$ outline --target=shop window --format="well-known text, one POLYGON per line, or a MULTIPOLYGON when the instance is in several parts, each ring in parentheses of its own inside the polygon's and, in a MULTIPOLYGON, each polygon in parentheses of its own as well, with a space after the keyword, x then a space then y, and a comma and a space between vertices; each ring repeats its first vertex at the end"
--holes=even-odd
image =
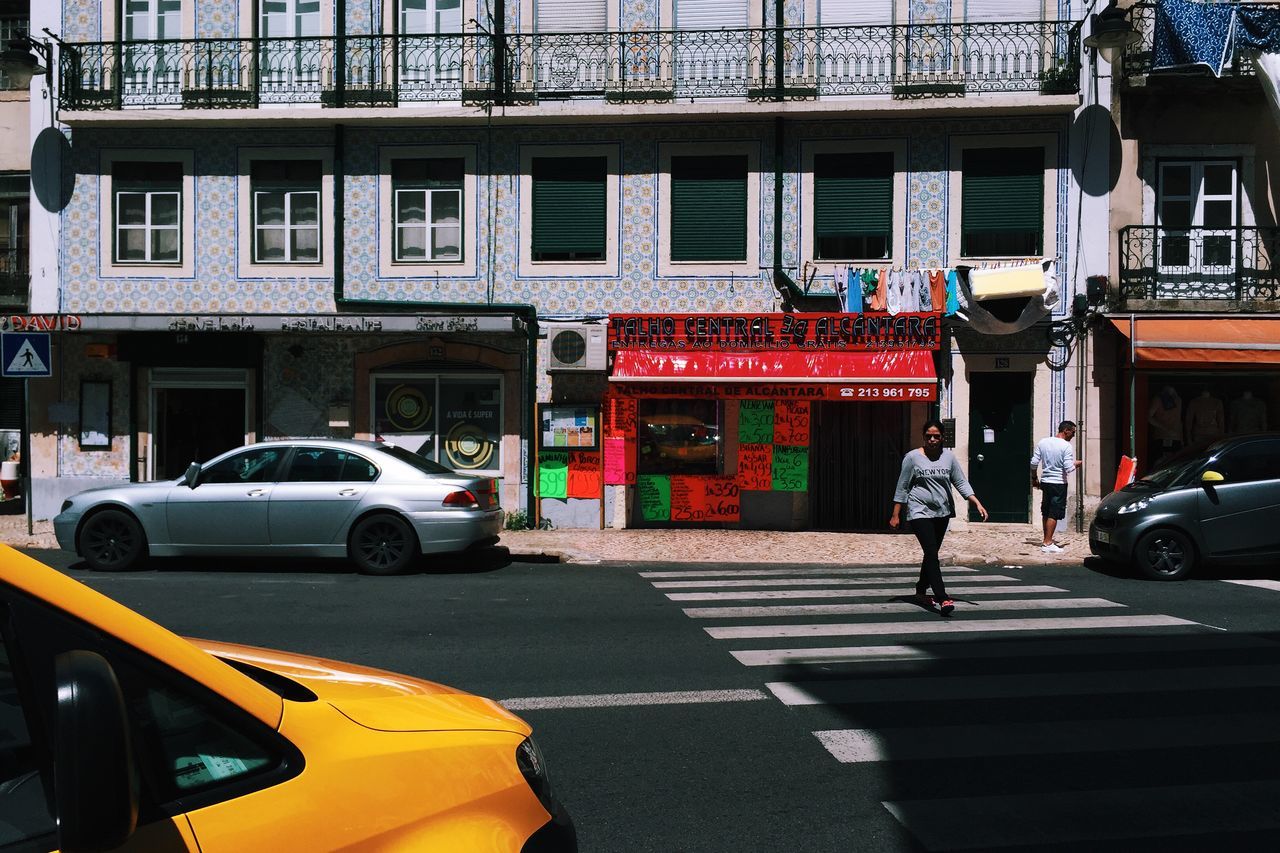
POLYGON ((427 261, 462 262, 462 236, 464 160, 460 158, 438 158, 434 159, 400 159, 392 161, 392 184, 394 211, 394 261, 399 262, 419 263, 427 261))
POLYGON ((967 148, 962 153, 961 254, 965 257, 1031 257, 1043 254, 1044 208, 1045 153, 1042 147, 1020 148, 967 148))
POLYGON ((1145 375, 1146 397, 1137 399, 1135 414, 1143 428, 1139 430, 1138 457, 1150 461, 1143 464, 1143 470, 1154 470, 1174 458, 1183 447, 1201 449, 1219 438, 1265 432, 1280 424, 1280 378, 1271 375, 1221 372, 1202 373, 1154 373, 1145 375))
POLYGON ((536 157, 532 159, 532 243, 531 256, 533 261, 602 261, 606 259, 607 191, 607 157, 536 157))
POLYGON ((715 400, 691 400, 639 399, 637 411, 637 472, 643 474, 717 475, 723 472, 722 448, 723 404, 715 400))
POLYGON ((670 257, 672 261, 743 261, 747 259, 747 229, 748 159, 746 155, 724 156, 671 156, 671 236, 670 257))
POLYGON ((813 155, 814 203, 814 257, 819 260, 888 259, 892 257, 892 238, 894 159, 891 151, 859 154, 839 153, 813 155))
POLYGON ((253 259, 255 263, 319 263, 321 259, 320 230, 320 207, 322 164, 317 160, 259 160, 252 163, 250 173, 253 226, 253 259))
POLYGON ((181 264, 182 234, 182 164, 175 162, 115 162, 112 167, 114 242, 114 261, 119 264, 181 264))
POLYGON ((373 377, 372 420, 376 438, 454 470, 471 472, 498 473, 501 469, 502 409, 501 378, 494 376, 416 374, 381 374, 373 377))

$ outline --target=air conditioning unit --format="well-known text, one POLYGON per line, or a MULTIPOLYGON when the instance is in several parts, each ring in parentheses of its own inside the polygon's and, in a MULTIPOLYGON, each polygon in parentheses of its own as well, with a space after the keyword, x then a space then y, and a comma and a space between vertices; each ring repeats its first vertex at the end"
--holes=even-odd
POLYGON ((580 323, 578 324, 548 325, 549 357, 548 371, 606 371, 607 365, 606 326, 580 323))

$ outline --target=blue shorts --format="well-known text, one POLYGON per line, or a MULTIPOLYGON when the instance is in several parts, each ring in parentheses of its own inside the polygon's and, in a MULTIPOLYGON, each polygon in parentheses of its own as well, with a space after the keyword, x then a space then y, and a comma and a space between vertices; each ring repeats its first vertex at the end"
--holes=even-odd
POLYGON ((1041 512, 1044 517, 1060 520, 1065 518, 1066 513, 1068 486, 1064 483, 1042 483, 1041 488, 1042 493, 1041 512))

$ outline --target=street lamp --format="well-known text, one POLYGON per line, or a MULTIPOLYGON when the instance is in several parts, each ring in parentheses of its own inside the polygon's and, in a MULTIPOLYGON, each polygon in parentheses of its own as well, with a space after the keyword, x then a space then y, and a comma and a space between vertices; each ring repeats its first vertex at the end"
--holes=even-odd
POLYGON ((52 62, 52 49, 49 44, 34 40, 25 34, 19 34, 9 41, 7 48, 0 55, 0 72, 6 73, 16 88, 27 88, 33 76, 41 76, 49 73, 52 62), (33 56, 30 50, 34 50, 38 56, 33 56), (41 59, 45 64, 41 65, 41 59))
POLYGON ((1110 64, 1114 64, 1118 58, 1122 57, 1126 48, 1138 42, 1141 38, 1127 18, 1126 12, 1118 8, 1116 4, 1117 0, 1110 0, 1109 5, 1102 12, 1093 14, 1091 20, 1091 34, 1084 39, 1085 46, 1095 49, 1110 64))

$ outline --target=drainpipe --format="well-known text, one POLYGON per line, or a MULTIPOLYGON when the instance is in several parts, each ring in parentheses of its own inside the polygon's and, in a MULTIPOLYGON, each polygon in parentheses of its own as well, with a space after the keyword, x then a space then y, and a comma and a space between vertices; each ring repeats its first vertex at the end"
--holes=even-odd
POLYGON ((334 253, 333 290, 335 305, 340 306, 344 302, 345 272, 345 130, 343 124, 335 124, 334 131, 333 169, 334 197, 334 253))

